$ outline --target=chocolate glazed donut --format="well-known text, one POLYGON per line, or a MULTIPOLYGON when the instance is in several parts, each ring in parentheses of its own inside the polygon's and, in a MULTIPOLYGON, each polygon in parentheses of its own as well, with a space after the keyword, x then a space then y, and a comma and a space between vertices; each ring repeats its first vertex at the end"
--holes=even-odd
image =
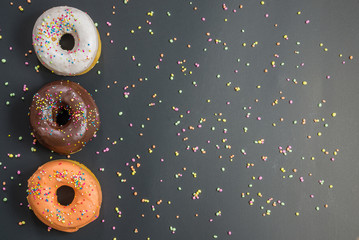
POLYGON ((30 116, 30 122, 35 138, 43 145, 51 150, 60 154, 71 154, 80 151, 86 144, 95 135, 99 128, 100 124, 99 112, 94 100, 86 90, 78 84, 70 81, 65 81, 61 80, 52 82, 43 86, 33 97, 33 99, 29 114, 30 116))

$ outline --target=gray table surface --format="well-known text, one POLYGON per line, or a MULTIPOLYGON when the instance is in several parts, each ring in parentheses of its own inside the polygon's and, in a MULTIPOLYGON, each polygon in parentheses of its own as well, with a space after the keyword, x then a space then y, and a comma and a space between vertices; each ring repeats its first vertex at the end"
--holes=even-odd
POLYGON ((217 1, 160 0, 138 1, 52 0, 12 1, 0 1, 0 59, 4 59, 0 64, 0 184, 0 239, 152 239, 350 239, 355 240, 359 237, 358 189, 358 127, 357 94, 359 90, 358 1, 313 0, 217 1), (51 159, 67 158, 34 144, 28 119, 28 111, 33 95, 43 84, 59 79, 68 79, 79 83, 92 94, 100 110, 102 125, 98 135, 81 152, 71 155, 71 159, 79 161, 91 169, 99 179, 103 190, 103 202, 99 219, 75 233, 69 234, 47 229, 27 207, 26 196, 27 180, 38 167, 51 159), (41 65, 34 54, 25 55, 32 47, 31 36, 33 25, 40 14, 52 6, 69 5, 87 12, 97 24, 103 44, 103 51, 99 63, 87 74, 75 77, 63 77, 52 74, 41 65), (8 154, 21 154, 18 158, 10 158, 8 154), (122 213, 121 219, 116 212, 116 206, 122 213), (136 167, 136 174, 132 175, 131 166, 136 167), (130 92, 129 98, 124 98, 124 92, 130 92), (22 91, 25 83, 29 91, 22 91), (197 192, 199 199, 192 199, 197 192))

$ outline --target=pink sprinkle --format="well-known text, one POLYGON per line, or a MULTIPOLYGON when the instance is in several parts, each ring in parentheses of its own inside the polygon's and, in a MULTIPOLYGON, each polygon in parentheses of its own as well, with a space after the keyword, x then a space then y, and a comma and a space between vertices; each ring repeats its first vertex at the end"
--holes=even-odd
POLYGON ((326 76, 326 79, 330 79, 331 78, 328 74, 328 76, 326 76))
POLYGON ((20 175, 21 173, 20 169, 19 171, 18 169, 17 174, 20 175))
POLYGON ((110 42, 112 45, 114 41, 112 40, 110 40, 110 42))
POLYGON ((114 225, 112 228, 114 231, 116 229, 114 225))
POLYGON ((203 21, 207 20, 203 17, 200 19, 203 21))
POLYGON ((10 51, 14 49, 10 46, 9 49, 10 51))
POLYGON ((106 24, 110 27, 112 24, 110 22, 106 22, 106 24))
POLYGON ((99 152, 99 151, 97 151, 96 153, 98 156, 99 152))
POLYGON ((100 221, 103 223, 106 221, 103 219, 100 221))
POLYGON ((265 13, 265 17, 268 18, 269 16, 268 12, 266 15, 265 13))
POLYGON ((290 99, 289 104, 292 104, 293 102, 293 100, 291 100, 290 99))
POLYGON ((131 127, 133 127, 133 124, 131 123, 128 125, 131 127))
POLYGON ((261 117, 257 117, 257 120, 261 120, 261 117))
POLYGON ((314 195, 312 194, 309 196, 312 198, 314 198, 314 195))
POLYGON ((162 162, 164 162, 164 159, 162 158, 159 160, 162 162))
POLYGON ((25 62, 26 67, 28 65, 30 64, 27 62, 25 62))
POLYGON ((305 23, 308 24, 310 23, 310 20, 306 20, 305 23))
POLYGON ((263 178, 264 177, 260 176, 259 175, 258 180, 262 180, 263 178))
POLYGON ((226 232, 229 234, 227 235, 232 235, 232 232, 230 231, 226 232))

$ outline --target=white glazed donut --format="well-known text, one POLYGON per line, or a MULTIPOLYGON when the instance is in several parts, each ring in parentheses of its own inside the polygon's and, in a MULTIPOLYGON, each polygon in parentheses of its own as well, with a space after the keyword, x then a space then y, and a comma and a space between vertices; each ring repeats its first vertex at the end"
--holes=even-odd
POLYGON ((83 74, 89 71, 97 62, 101 52, 101 43, 98 31, 93 21, 87 14, 80 10, 72 7, 64 6, 52 8, 44 12, 37 20, 33 29, 33 46, 39 60, 43 65, 58 75, 70 76, 83 74), (74 47, 70 50, 63 49, 60 43, 60 39, 66 34, 70 34, 74 39, 74 47))

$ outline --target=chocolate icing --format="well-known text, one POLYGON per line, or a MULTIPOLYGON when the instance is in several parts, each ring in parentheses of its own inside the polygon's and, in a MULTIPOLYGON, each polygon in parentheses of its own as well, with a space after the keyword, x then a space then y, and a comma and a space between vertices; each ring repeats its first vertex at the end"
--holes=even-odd
POLYGON ((100 123, 100 118, 98 109, 91 95, 82 87, 78 84, 70 81, 61 80, 52 82, 45 85, 33 96, 33 101, 30 108, 30 123, 33 130, 33 134, 40 143, 51 150, 60 154, 71 154, 81 150, 86 144, 96 133, 99 129, 100 123), (70 117, 67 123, 62 126, 57 123, 56 118, 60 111, 65 109, 69 112, 70 117))

